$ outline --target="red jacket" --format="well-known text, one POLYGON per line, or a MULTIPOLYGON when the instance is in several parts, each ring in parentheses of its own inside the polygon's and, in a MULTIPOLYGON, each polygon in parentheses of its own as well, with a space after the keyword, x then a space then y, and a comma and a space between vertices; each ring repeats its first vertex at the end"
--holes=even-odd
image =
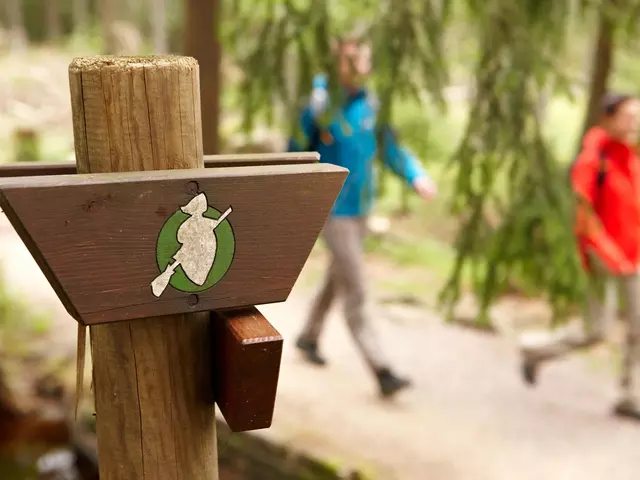
POLYGON ((636 272, 640 263, 640 166, 638 157, 633 149, 608 135, 606 131, 599 127, 593 127, 585 136, 582 150, 575 163, 571 173, 571 182, 578 199, 578 206, 576 222, 576 233, 583 265, 589 272, 590 266, 587 252, 595 253, 612 274, 631 274, 636 272), (606 175, 601 187, 597 185, 598 172, 601 168, 601 151, 605 156, 605 167, 606 175))

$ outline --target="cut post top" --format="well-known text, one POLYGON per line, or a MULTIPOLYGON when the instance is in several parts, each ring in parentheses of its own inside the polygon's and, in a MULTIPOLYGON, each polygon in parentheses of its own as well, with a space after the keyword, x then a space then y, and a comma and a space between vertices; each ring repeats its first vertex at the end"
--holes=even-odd
POLYGON ((193 68, 199 66, 197 61, 194 57, 169 55, 159 56, 122 56, 98 55, 96 56, 87 56, 77 57, 73 59, 69 66, 69 71, 89 71, 94 69, 99 70, 105 68, 120 68, 124 69, 128 68, 170 66, 193 68))

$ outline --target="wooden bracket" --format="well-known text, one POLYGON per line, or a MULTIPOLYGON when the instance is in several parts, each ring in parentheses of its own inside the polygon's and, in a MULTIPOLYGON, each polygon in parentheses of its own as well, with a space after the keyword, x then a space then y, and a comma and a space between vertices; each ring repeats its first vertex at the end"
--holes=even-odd
POLYGON ((211 312, 214 336, 213 341, 214 362, 213 366, 214 378, 214 393, 216 402, 231 430, 237 432, 268 428, 272 421, 281 361, 283 342, 282 336, 255 307, 240 310, 211 312))

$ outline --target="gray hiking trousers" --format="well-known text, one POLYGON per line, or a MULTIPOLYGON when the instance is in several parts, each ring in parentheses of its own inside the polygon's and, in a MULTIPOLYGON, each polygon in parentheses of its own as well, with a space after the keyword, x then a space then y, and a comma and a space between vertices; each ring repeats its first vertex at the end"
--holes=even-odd
POLYGON ((364 240, 367 228, 366 217, 331 217, 326 224, 322 235, 330 254, 330 263, 320 290, 312 304, 310 315, 301 336, 305 340, 317 342, 323 330, 327 314, 334 301, 342 294, 344 301, 344 311, 348 327, 360 351, 369 367, 375 372, 388 367, 370 324, 370 320, 366 313, 366 285, 364 269, 364 240))
POLYGON ((593 346, 605 340, 608 331, 616 316, 618 309, 618 294, 622 293, 623 309, 627 330, 623 347, 620 380, 620 388, 623 401, 639 401, 636 390, 640 385, 640 272, 633 275, 617 276, 610 276, 596 257, 592 257, 594 271, 591 275, 584 321, 579 327, 569 326, 535 337, 521 337, 521 350, 525 359, 536 362, 542 362, 564 356, 575 351, 593 346))

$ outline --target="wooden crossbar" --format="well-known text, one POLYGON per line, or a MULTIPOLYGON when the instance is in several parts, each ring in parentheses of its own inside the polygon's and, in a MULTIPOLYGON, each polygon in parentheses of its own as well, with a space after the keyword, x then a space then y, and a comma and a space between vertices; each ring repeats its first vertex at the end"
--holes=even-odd
MULTIPOLYGON (((320 156, 314 152, 303 152, 302 153, 248 154, 213 155, 204 155, 205 168, 256 166, 291 165, 317 163, 320 156)), ((0 177, 10 177, 60 175, 69 175, 77 173, 76 163, 67 162, 61 163, 46 163, 16 162, 0 166, 0 177)))

